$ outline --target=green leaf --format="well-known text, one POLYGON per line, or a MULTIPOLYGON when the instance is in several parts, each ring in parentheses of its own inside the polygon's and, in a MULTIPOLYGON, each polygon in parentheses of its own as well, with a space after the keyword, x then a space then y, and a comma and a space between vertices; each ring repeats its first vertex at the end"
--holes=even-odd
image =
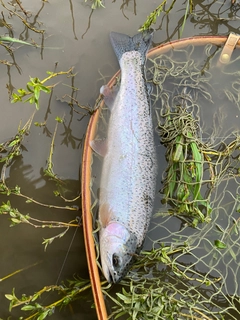
POLYGON ((30 305, 26 305, 22 307, 21 310, 25 311, 30 310, 34 310, 35 308, 35 306, 30 305))
POLYGON ((7 146, 12 147, 16 145, 20 142, 20 139, 16 139, 14 140, 7 146))
POLYGON ((36 100, 39 100, 40 94, 40 87, 38 86, 37 85, 34 89, 34 95, 36 100))
POLYGON ((40 106, 39 108, 39 100, 36 100, 35 98, 35 105, 37 110, 39 110, 40 106))
POLYGON ((130 304, 131 304, 132 300, 131 298, 127 297, 124 295, 120 293, 116 293, 119 298, 125 302, 123 303, 130 304))
POLYGON ((15 298, 13 295, 9 294, 5 294, 5 297, 9 300, 11 301, 12 300, 15 298))
POLYGON ((212 284, 210 280, 206 280, 205 283, 206 286, 210 286, 212 284))
POLYGON ((31 79, 31 82, 27 82, 27 87, 34 87, 34 84, 32 80, 33 80, 33 78, 29 78, 31 79))
POLYGON ((31 104, 35 103, 34 102, 34 96, 31 96, 24 101, 25 103, 28 102, 31 104))
POLYGON ((22 222, 21 221, 15 218, 11 218, 11 220, 14 224, 18 224, 22 222))
POLYGON ((3 209, 5 211, 10 211, 11 207, 10 203, 8 200, 7 203, 3 203, 1 207, 1 209, 3 209))
POLYGON ((16 214, 14 211, 14 209, 12 210, 10 210, 11 208, 9 210, 9 212, 10 216, 14 218, 16 218, 17 215, 16 214))
POLYGON ((46 93, 51 93, 51 89, 45 86, 41 85, 39 85, 40 90, 41 90, 46 93))
POLYGON ((15 43, 26 44, 24 45, 34 46, 33 44, 20 40, 16 38, 13 38, 8 36, 4 37, 0 36, 0 41, 3 41, 15 43))
MULTIPOLYGON (((35 91, 31 88, 30 87, 29 83, 28 81, 27 87, 28 91, 32 93, 35 91)), ((32 84, 31 85, 32 87, 32 84)))
POLYGON ((57 116, 55 119, 57 122, 62 123, 63 123, 63 119, 57 116))
POLYGON ((23 88, 22 90, 21 88, 17 90, 19 94, 20 93, 21 95, 25 95, 27 93, 23 88))
POLYGON ((50 312, 50 310, 47 310, 41 314, 37 319, 38 320, 42 320, 46 318, 50 312))
POLYGON ((39 297, 39 293, 35 293, 37 294, 34 294, 31 300, 32 302, 38 299, 39 297))
POLYGON ((227 248, 226 244, 223 242, 219 240, 215 240, 214 242, 215 246, 219 249, 223 249, 227 248))
POLYGON ((123 311, 119 313, 115 316, 114 320, 115 319, 118 319, 119 318, 127 313, 127 311, 123 311))
POLYGON ((15 103, 19 101, 22 101, 21 97, 15 93, 12 94, 13 100, 12 98, 11 103, 15 103))

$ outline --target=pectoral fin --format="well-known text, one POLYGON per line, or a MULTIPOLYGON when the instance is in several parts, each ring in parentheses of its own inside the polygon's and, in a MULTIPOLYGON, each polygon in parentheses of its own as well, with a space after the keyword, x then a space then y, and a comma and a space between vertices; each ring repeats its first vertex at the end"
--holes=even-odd
POLYGON ((106 105, 109 109, 110 110, 112 110, 116 96, 118 92, 118 87, 113 87, 111 88, 106 85, 104 85, 100 88, 100 92, 104 97, 104 101, 106 105))
POLYGON ((99 211, 99 219, 102 227, 104 228, 108 225, 111 220, 112 214, 112 212, 110 208, 108 203, 106 202, 102 204, 100 204, 99 211))
POLYGON ((103 140, 94 140, 90 141, 90 145, 94 152, 95 152, 101 156, 104 157, 106 155, 107 151, 107 140, 105 139, 103 140))

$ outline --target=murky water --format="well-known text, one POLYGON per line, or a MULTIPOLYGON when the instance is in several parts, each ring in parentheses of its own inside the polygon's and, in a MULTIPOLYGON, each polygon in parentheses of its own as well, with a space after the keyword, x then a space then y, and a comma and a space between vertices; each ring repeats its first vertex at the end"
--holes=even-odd
MULTIPOLYGON (((89 117, 86 111, 74 106, 80 114, 74 112, 66 102, 70 100, 66 95, 71 95, 74 90, 74 98, 81 104, 93 107, 101 86, 119 69, 107 35, 111 30, 134 35, 147 16, 158 5, 159 1, 126 1, 106 2, 106 8, 91 12, 90 4, 83 1, 50 0, 45 2, 27 0, 22 2, 23 8, 29 12, 27 20, 36 30, 45 30, 43 36, 27 28, 18 16, 9 14, 3 5, 25 18, 24 14, 15 1, 0 4, 3 14, 0 18, 1 35, 9 36, 29 42, 33 41, 40 45, 44 45, 44 49, 23 45, 16 43, 12 45, 13 57, 0 45, 0 59, 9 61, 12 65, 0 64, 1 115, 0 132, 1 143, 8 140, 16 134, 19 124, 24 125, 33 113, 34 105, 20 103, 10 104, 9 92, 24 87, 29 80, 29 76, 43 79, 47 77, 46 71, 65 71, 74 66, 75 77, 59 76, 49 82, 56 85, 51 96, 41 92, 40 109, 35 115, 33 122, 46 123, 42 127, 31 125, 30 134, 24 138, 22 153, 6 170, 6 182, 10 189, 20 185, 22 194, 48 205, 63 206, 67 204, 53 193, 57 189, 56 183, 44 175, 43 171, 46 167, 56 123, 55 117, 64 118, 64 123, 58 125, 54 146, 53 161, 54 165, 53 170, 65 183, 59 187, 66 199, 73 199, 79 195, 80 189, 79 171, 81 162, 83 140, 89 117), (13 27, 10 31, 7 27, 5 21, 13 27)), ((8 310, 9 304, 4 295, 14 288, 18 298, 23 294, 29 295, 40 290, 43 286, 54 285, 77 274, 85 279, 88 275, 81 226, 75 234, 76 228, 72 228, 64 237, 57 239, 44 252, 43 240, 54 236, 65 229, 35 228, 29 225, 23 224, 10 228, 9 216, 1 215, 1 237, 0 246, 1 250, 0 279, 22 268, 31 267, 1 282, 0 296, 1 302, 0 317, 4 319, 11 315, 15 319, 25 315, 16 307, 10 314, 8 310), (73 242, 69 251, 68 251, 72 238, 73 242)), ((187 19, 182 37, 204 34, 227 35, 231 31, 240 33, 239 21, 240 17, 239 4, 230 8, 230 1, 219 2, 215 1, 196 1, 195 13, 187 19)), ((17 208, 22 214, 28 214, 35 219, 68 222, 81 215, 81 211, 72 211, 25 203, 26 199, 16 196, 1 195, 1 202, 10 201, 13 208, 17 208)), ((157 21, 154 45, 178 38, 185 11, 186 3, 177 1, 169 16, 163 16, 157 21)), ((90 292, 86 302, 78 301, 60 312, 55 312, 51 319, 96 319, 95 311, 91 307, 93 303, 90 292)), ((43 297, 42 303, 48 305, 52 297, 50 293, 43 297)), ((69 205, 79 205, 79 199, 69 205)))

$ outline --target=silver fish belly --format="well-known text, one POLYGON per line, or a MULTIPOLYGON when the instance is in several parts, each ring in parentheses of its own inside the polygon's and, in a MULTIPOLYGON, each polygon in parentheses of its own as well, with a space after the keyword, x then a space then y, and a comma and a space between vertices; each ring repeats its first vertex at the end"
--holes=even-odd
POLYGON ((99 209, 100 235, 100 253, 103 272, 109 282, 118 282, 126 273, 135 253, 141 248, 147 232, 152 213, 155 194, 156 166, 156 157, 154 141, 154 134, 151 111, 143 71, 143 61, 142 52, 132 50, 122 54, 119 61, 121 69, 121 84, 111 109, 107 138, 105 142, 103 164, 100 187, 99 209))

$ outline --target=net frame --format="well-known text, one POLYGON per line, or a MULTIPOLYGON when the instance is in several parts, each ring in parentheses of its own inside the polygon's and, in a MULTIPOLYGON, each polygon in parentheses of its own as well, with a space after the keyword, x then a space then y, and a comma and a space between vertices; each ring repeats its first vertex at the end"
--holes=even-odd
MULTIPOLYGON (((176 280, 176 275, 178 280, 183 285, 187 283, 186 288, 192 288, 194 283, 203 285, 211 289, 214 293, 213 297, 217 296, 219 291, 219 287, 223 288, 223 285, 219 286, 220 277, 216 276, 212 277, 209 272, 204 275, 200 272, 195 270, 196 263, 192 262, 192 267, 187 267, 184 273, 181 269, 184 265, 180 262, 182 257, 190 253, 193 257, 197 258, 197 254, 194 250, 211 244, 212 248, 211 255, 221 254, 221 248, 216 246, 212 246, 212 242, 208 240, 203 245, 199 240, 199 234, 203 235, 208 234, 209 228, 209 224, 205 224, 203 228, 196 225, 195 230, 191 235, 184 236, 184 232, 189 226, 189 220, 184 216, 183 221, 187 224, 181 230, 174 235, 178 238, 175 244, 170 243, 169 239, 169 235, 161 239, 161 243, 154 241, 155 248, 160 247, 159 255, 151 259, 151 263, 143 261, 150 252, 143 253, 141 258, 142 264, 136 263, 129 277, 123 283, 129 290, 131 298, 135 290, 140 292, 143 286, 138 287, 143 278, 139 276, 141 270, 144 270, 146 281, 146 288, 150 288, 149 279, 155 279, 154 272, 156 271, 158 275, 157 279, 160 279, 159 274, 159 270, 163 274, 166 267, 170 278, 176 280), (198 277, 189 276, 194 273, 198 277), (186 239, 190 240, 186 246, 186 239), (199 244, 193 248, 194 243, 199 244), (170 269, 172 274, 169 273, 170 269)), ((203 315, 206 319, 219 319, 226 316, 230 319, 237 319, 238 313, 237 305, 239 304, 239 289, 235 289, 234 295, 223 294, 224 299, 229 302, 229 306, 223 310, 216 310, 219 306, 214 303, 214 299, 210 300, 206 295, 200 295, 202 299, 192 299, 195 301, 201 301, 205 308, 197 308, 196 304, 193 306, 185 301, 185 305, 182 305, 179 311, 179 306, 184 296, 178 296, 182 291, 175 292, 178 297, 176 311, 172 310, 171 316, 175 319, 185 318, 202 319, 203 315), (209 301, 212 301, 213 309, 210 310, 209 301), (230 311, 237 312, 236 318, 230 311), (209 313, 205 312, 208 307, 209 313), (185 308, 188 313, 184 314, 185 308)), ((236 134, 237 144, 224 144, 215 155, 216 148, 208 148, 208 153, 219 160, 217 162, 220 168, 226 168, 226 164, 222 164, 221 158, 226 152, 231 151, 231 156, 228 157, 227 163, 227 169, 223 169, 225 173, 218 177, 220 182, 225 182, 226 185, 220 195, 214 197, 215 201, 220 201, 223 193, 229 193, 227 186, 230 181, 238 181, 238 174, 231 172, 231 179, 226 179, 226 174, 229 175, 228 169, 235 166, 229 159, 237 158, 236 152, 238 152, 239 140, 238 131, 236 134)), ((140 319, 138 314, 141 310, 136 307, 136 300, 128 298, 131 300, 130 308, 126 302, 128 293, 125 289, 123 296, 118 293, 118 300, 114 300, 118 308, 117 315, 120 311, 123 313, 131 314, 132 318, 140 319), (129 308, 125 308, 127 304, 129 308)), ((239 226, 239 218, 231 218, 227 224, 228 228, 223 230, 222 226, 216 223, 219 232, 221 232, 221 239, 224 240, 224 237, 228 237, 231 243, 237 245, 237 240, 228 236, 232 232, 238 232, 239 226)), ((161 279, 158 283, 157 288, 162 287, 168 289, 170 281, 161 279)), ((230 195, 235 202, 233 210, 239 209, 239 198, 232 194, 230 195)), ((230 249, 226 251, 235 260, 239 255, 239 250, 234 254, 230 249)), ((211 213, 211 219, 216 222, 216 216, 218 216, 214 207, 211 213)), ((166 319, 167 310, 162 307, 161 310, 165 312, 165 316, 158 315, 158 319, 166 319)), ((166 213, 161 214, 167 220, 172 218, 170 215, 166 217, 166 213)), ((193 293, 190 289, 185 291, 191 296, 194 297, 193 293)), ((201 261, 204 265, 209 265, 202 257, 201 261)), ((212 270, 218 271, 217 267, 213 265, 212 270)), ((211 159, 211 160, 215 166, 216 161, 211 159)), ((198 290, 194 293, 199 297, 198 290)), ((225 214, 227 210, 221 209, 225 214)), ((239 188, 237 188, 237 194, 239 194, 239 188)), ((169 290, 169 295, 173 295, 169 290)), ((148 310, 157 310, 149 308, 148 310)), ((208 182, 212 182, 211 178, 208 182)), ((155 305, 150 303, 152 307, 155 305)), ((109 294, 104 290, 107 295, 109 294)))

